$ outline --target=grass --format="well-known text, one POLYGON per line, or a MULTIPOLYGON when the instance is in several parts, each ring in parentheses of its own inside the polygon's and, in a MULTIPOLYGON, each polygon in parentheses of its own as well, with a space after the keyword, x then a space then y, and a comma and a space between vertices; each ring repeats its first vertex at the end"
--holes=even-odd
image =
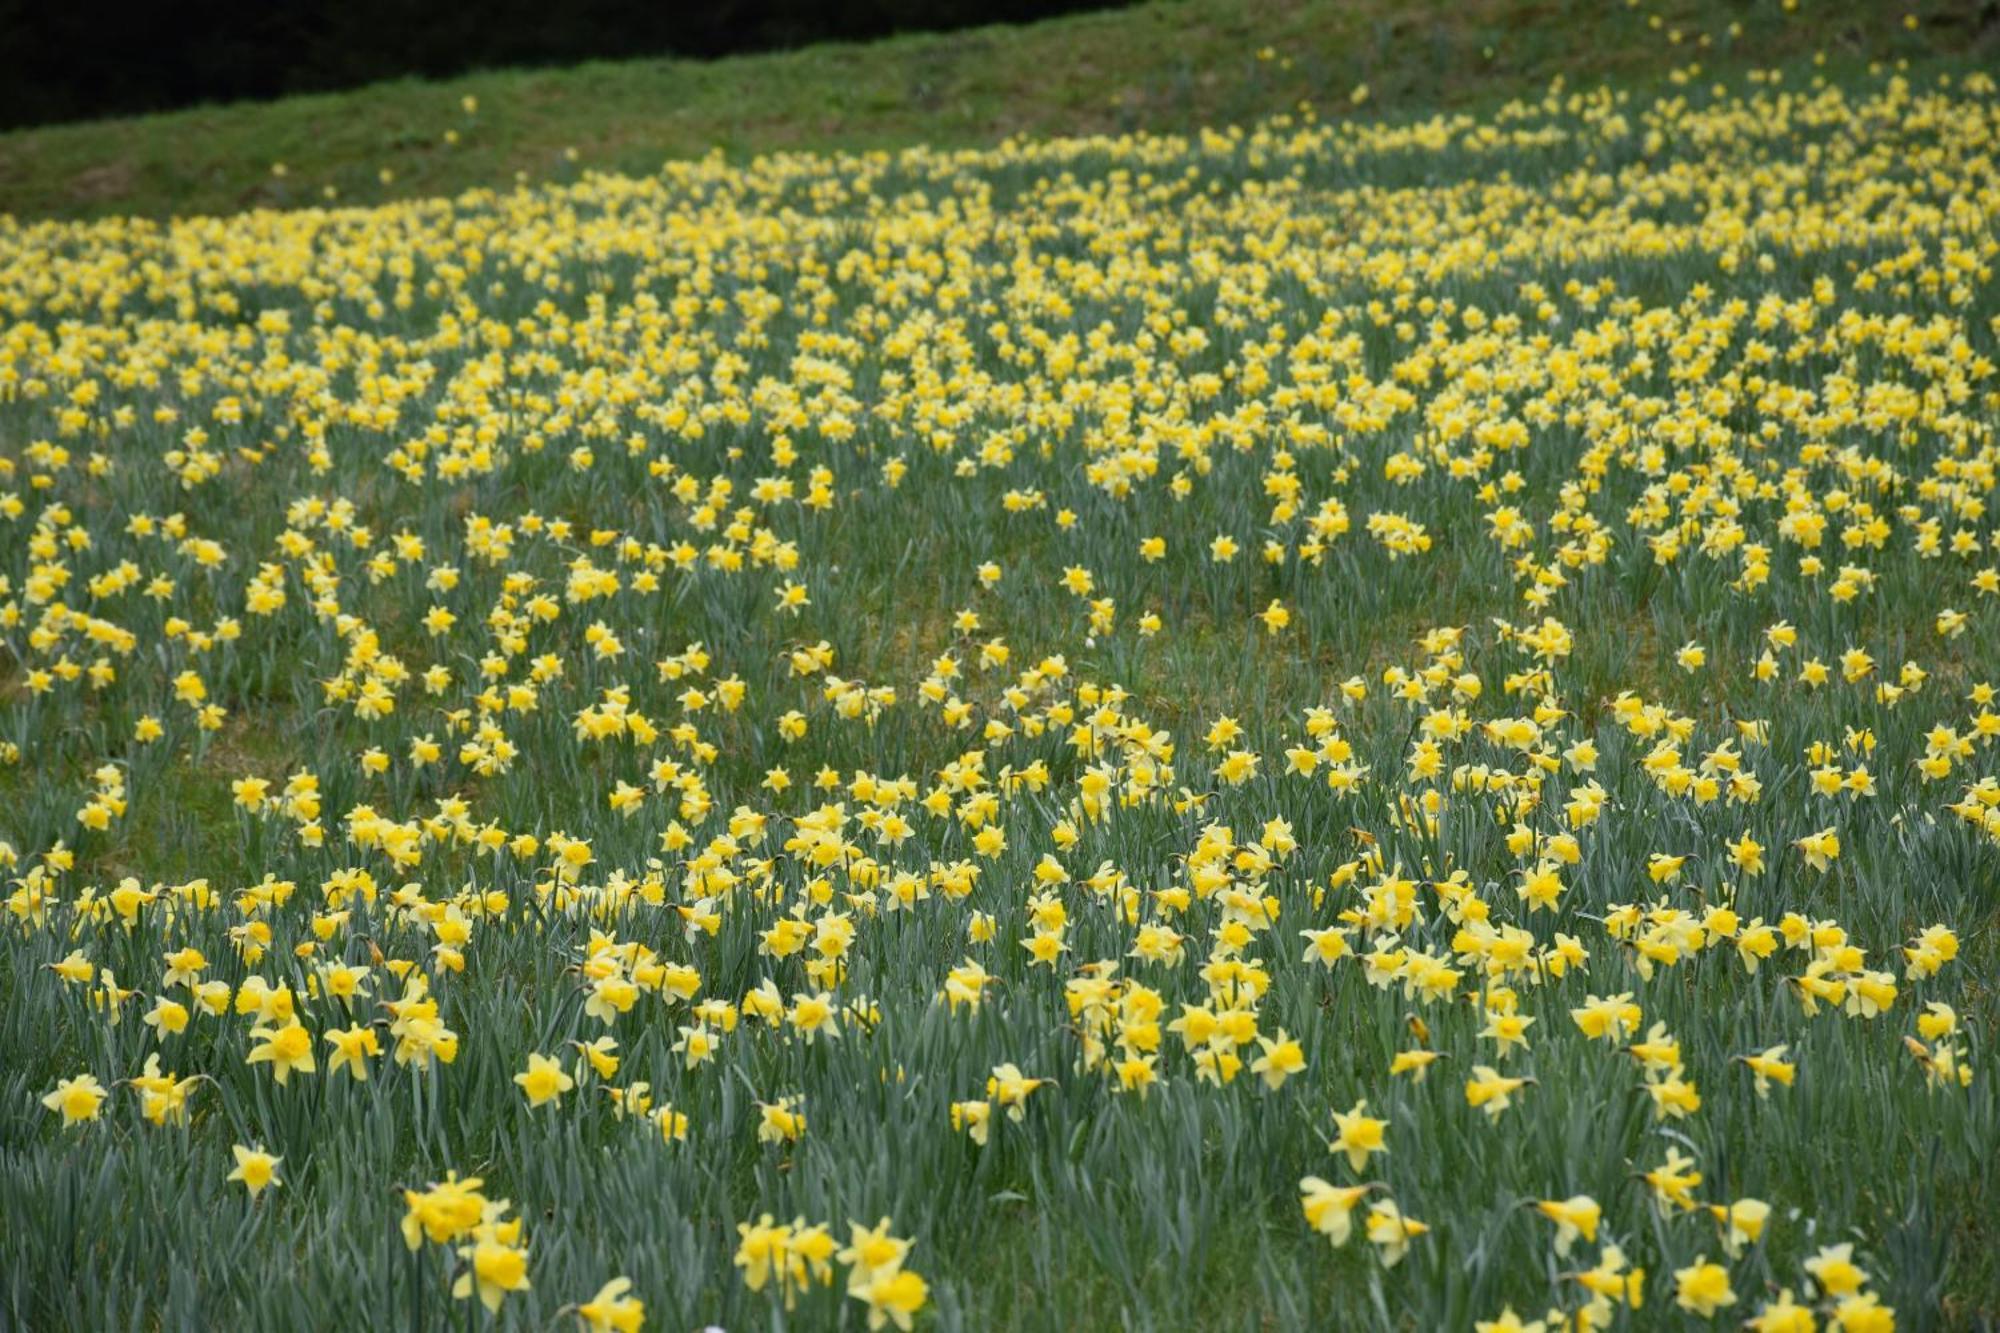
POLYGON ((1970 9, 1781 11, 1492 5, 1439 10, 1433 28, 1353 10, 1176 7, 705 67, 743 150, 812 145, 808 89, 844 60, 854 75, 813 123, 842 144, 985 143, 986 148, 658 165, 681 141, 587 72, 492 76, 468 122, 457 83, 148 120, 93 158, 76 127, 76 162, 133 158, 212 117, 215 167, 63 211, 218 210, 213 221, 0 220, 0 839, 0 1324, 41 1329, 562 1328, 607 1278, 632 1276, 653 1328, 862 1328, 867 1311, 835 1279, 789 1309, 733 1262, 744 1222, 893 1223, 929 1286, 918 1329, 1444 1328, 1586 1304, 1576 1277, 1614 1243, 1648 1272, 1644 1310, 1600 1309, 1616 1329, 1731 1325, 1804 1285, 1820 1248, 1843 1243, 1903 1329, 1982 1329, 2000 1318, 2000 845, 1960 798, 2000 789, 1983 683, 2000 657, 1993 509, 2000 113, 1970 9), (520 1231, 532 1284, 485 1310, 450 1294, 476 1231, 407 1251, 403 1195, 453 1171, 477 1175, 520 1231), (1300 1041, 1307 1067, 1273 1090, 1247 1068, 1215 1088, 1145 1003, 1235 1009, 1300 1041), (388 1019, 399 969, 430 981, 454 1058, 374 1059, 365 1083, 326 1067, 329 1031, 388 1019), (1368 1181, 1430 1227, 1397 1265, 1363 1233, 1336 1249, 1301 1214, 1301 1177, 1368 1181), (1628 1043, 1585 1039, 1570 1010, 1627 991, 1672 1035, 1701 1108, 1669 1119, 1628 1043), (1275 119, 1244 135, 1063 140, 1041 131, 1242 119, 1310 92, 1337 110, 1366 78, 1368 108, 1338 125, 1275 119), (1707 1209, 1660 1208, 1643 1177, 1676 1150, 1696 1159, 1701 1204, 1771 1203, 1765 1235, 1733 1257, 1707 1209), (197 945, 234 1002, 172 1034, 146 1024, 179 947, 197 945), (980 1147, 951 1121, 1004 1061, 1048 1081, 980 1147), (923 76, 964 89, 965 119, 856 91, 948 49, 988 52, 923 76), (250 1029, 285 1012, 250 976, 285 989, 321 1060, 278 1084, 250 1029), (1328 1150, 1332 1114, 1366 1097, 1390 1148, 1358 1172, 1328 1150), (1581 1194, 1603 1205, 1602 1231, 1564 1256, 1528 1202, 1581 1194), (1675 1271, 1724 1260, 1738 1302, 1709 1321, 1677 1307, 1675 1271), (149 1124, 135 1079, 153 1056, 190 1085, 185 1124, 149 1124), (1303 957, 1300 933, 1345 922, 1391 977, 1303 957), (1711 908, 1807 932, 1750 970, 1711 908), (1515 890, 1563 832, 1578 838, 1557 905, 1533 912, 1515 890), (1090 54, 1133 70, 1129 113, 1053 74, 1090 54), (770 943, 790 918, 832 931, 855 925, 839 971, 770 943), (643 995, 609 1023, 586 1011, 607 939, 643 995), (1537 1079, 1494 1121, 1467 1102, 1466 1079, 1484 1062, 1537 1079), (1128 1059, 1159 1038, 1159 1084, 1142 1097, 1089 1055, 1091 1033, 1128 1059), (69 1126, 40 1099, 85 1070, 111 1088, 98 1116, 69 1126), (1882 1013, 1801 1001, 1826 978, 1897 986, 1882 1013), (225 1173, 244 1144, 281 1154, 281 1186, 254 1200, 225 1173), (559 1056, 580 1084, 539 1108, 516 1085, 532 1054, 559 1056), (824 989, 851 1004, 839 1039, 806 1040, 795 997, 824 989), (612 1106, 640 1085, 689 1117, 685 1141, 612 1106), (1961 951, 1933 977, 1907 972, 1903 947, 1943 924, 1961 951), (1798 1077, 1760 1096, 1739 1057, 1783 1041, 1798 1077), (338 178, 353 208, 233 213, 338 178), (810 1123, 796 1143, 769 1142, 760 1104, 799 1093, 810 1123), (976 1013, 938 998, 968 956, 996 978, 976 1013), (658 731, 587 740, 613 688, 658 731), (1741 757, 1762 793, 1706 800, 1692 783, 1741 757), (836 801, 847 819, 831 866, 797 842, 836 801), (1073 988, 1110 963, 1128 989, 1102 1017, 1073 988), (430 128, 398 149, 364 129, 368 108, 430 128), (610 1033, 622 1066, 597 1080, 570 1044, 610 1033), (673 1049, 693 1024, 733 1029, 706 1065, 673 1049), (1051 901, 1066 913, 1054 967, 1027 957, 1051 901), (1512 1004, 1537 1020, 1515 1052, 1483 1030, 1512 1004), (236 785, 312 778, 316 811, 236 785), (332 962, 372 969, 352 1008, 328 993, 332 962), (515 168, 557 178, 516 192, 402 198, 504 182, 515 168), (1006 845, 975 841, 971 797, 988 789, 1006 845), (1140 926, 1181 931, 1186 958, 1143 957, 1140 926), (1147 776, 1146 729, 1172 733, 1172 777, 1147 776), (1575 633, 1530 680, 1544 615, 1575 633), (1422 1081, 1388 1069, 1419 1042, 1444 1054, 1422 1081), (749 1006, 767 980, 793 1008, 769 1026, 749 1006), (1465 720, 1428 778, 1418 740, 1465 720), (1842 850, 1816 869, 1798 841, 1827 827, 1842 850), (679 998, 649 962, 694 969, 699 993, 679 998), (1532 943, 1512 964, 1474 910, 1532 943), (792 654, 825 640, 834 665, 802 676, 792 654), (1234 958, 1254 960, 1269 989, 1232 987, 1234 958), (1508 730, 1538 708, 1544 736, 1520 750, 1508 730), (1953 1006, 1955 1033, 1921 1029, 1928 1002, 1953 1006), (561 834, 588 840, 588 867, 563 869, 561 834), (1403 874, 1423 911, 1391 931, 1403 874), (933 891, 889 911, 898 871, 933 891), (1395 523, 1422 525, 1430 544, 1392 551, 1395 523), (1874 790, 1815 791, 1814 767, 1874 790), (1948 774, 1923 774, 1947 727, 1948 774), (1559 931, 1591 956, 1560 968, 1559 931), (1598 783, 1602 816, 1568 813, 1598 783))
POLYGON ((224 213, 255 207, 427 197, 527 180, 567 180, 586 170, 649 174, 665 160, 722 151, 734 159, 771 151, 986 145, 1010 136, 1175 130, 1250 121, 1309 102, 1328 115, 1350 112, 1354 90, 1366 84, 1369 110, 1416 116, 1539 94, 1551 78, 1646 85, 1677 64, 1729 70, 1799 58, 1803 38, 1838 61, 1991 52, 1997 25, 1976 0, 1924 0, 1903 7, 1860 0, 1809 0, 1809 28, 1771 4, 1715 0, 1657 0, 1641 6, 1603 0, 1360 0, 1319 4, 1274 0, 1175 0, 1036 23, 700 62, 668 59, 592 63, 559 70, 493 71, 435 83, 407 81, 330 94, 0 134, 0 210, 25 218, 224 213))

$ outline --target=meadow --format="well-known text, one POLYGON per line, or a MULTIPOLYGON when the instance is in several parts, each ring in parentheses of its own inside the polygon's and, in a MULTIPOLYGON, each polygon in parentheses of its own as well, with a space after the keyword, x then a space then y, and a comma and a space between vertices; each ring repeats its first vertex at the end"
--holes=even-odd
POLYGON ((1969 1329, 2000 1321, 2000 534, 1996 534, 2000 88, 1974 61, 1672 67, 1646 86, 1562 79, 1468 110, 1373 115, 1366 90, 1233 126, 686 160, 443 194, 163 217, 0 219, 0 1325, 24 1329, 1264 1329, 1969 1329))

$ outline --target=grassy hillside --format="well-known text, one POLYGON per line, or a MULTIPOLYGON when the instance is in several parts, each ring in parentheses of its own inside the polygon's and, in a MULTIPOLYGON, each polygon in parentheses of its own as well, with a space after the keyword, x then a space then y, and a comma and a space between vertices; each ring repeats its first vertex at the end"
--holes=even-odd
POLYGON ((560 70, 491 72, 440 83, 404 81, 343 93, 15 132, 0 137, 0 210, 22 217, 225 212, 255 206, 422 196, 594 169, 649 173, 665 158, 784 149, 990 143, 1008 135, 1174 128, 1251 119, 1310 101, 1324 113, 1347 109, 1363 84, 1371 107, 1414 111, 1486 103, 1541 88, 1554 75, 1656 79, 1670 68, 1744 66, 1824 52, 1835 62, 1973 52, 1992 43, 1993 7, 1974 0, 1926 0, 1906 6, 1854 0, 1730 3, 1725 0, 1359 0, 1301 4, 1281 0, 1184 0, 1045 22, 703 62, 667 59, 593 63, 560 70))
POLYGON ((1285 8, 1196 1, 1027 28, 728 62, 518 73, 0 139, 0 221, 0 1330, 409 1329, 964 1333, 1225 1330, 1990 1330, 2000 1313, 2000 92, 1979 5, 1482 3, 1285 8), (1240 121, 1311 98, 1323 111, 1252 131, 1076 140, 1057 132, 1240 121), (929 143, 980 149, 745 156, 758 149, 929 143))

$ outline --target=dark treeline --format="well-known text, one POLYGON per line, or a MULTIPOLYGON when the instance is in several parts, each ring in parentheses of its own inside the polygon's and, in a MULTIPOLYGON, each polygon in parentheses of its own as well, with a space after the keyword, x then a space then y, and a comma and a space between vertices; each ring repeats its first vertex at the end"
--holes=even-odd
POLYGON ((481 68, 565 64, 587 59, 659 55, 704 56, 1019 20, 1111 5, 1118 0, 705 0, 489 0, 473 3, 422 0, 206 0, 110 4, 56 0, 0 0, 0 128, 342 88, 399 76, 439 77, 481 68))

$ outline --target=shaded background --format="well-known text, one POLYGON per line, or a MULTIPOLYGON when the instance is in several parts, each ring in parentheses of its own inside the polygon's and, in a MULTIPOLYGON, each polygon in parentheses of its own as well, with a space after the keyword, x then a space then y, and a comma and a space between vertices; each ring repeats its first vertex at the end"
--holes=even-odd
POLYGON ((587 59, 663 55, 704 57, 911 31, 939 31, 992 22, 1013 22, 1117 4, 1117 0, 707 0, 485 0, 481 3, 416 0, 187 0, 131 5, 33 0, 0 0, 0 48, 8 52, 6 79, 0 81, 0 129, 348 87, 401 76, 435 77, 494 67, 567 64, 587 59))

